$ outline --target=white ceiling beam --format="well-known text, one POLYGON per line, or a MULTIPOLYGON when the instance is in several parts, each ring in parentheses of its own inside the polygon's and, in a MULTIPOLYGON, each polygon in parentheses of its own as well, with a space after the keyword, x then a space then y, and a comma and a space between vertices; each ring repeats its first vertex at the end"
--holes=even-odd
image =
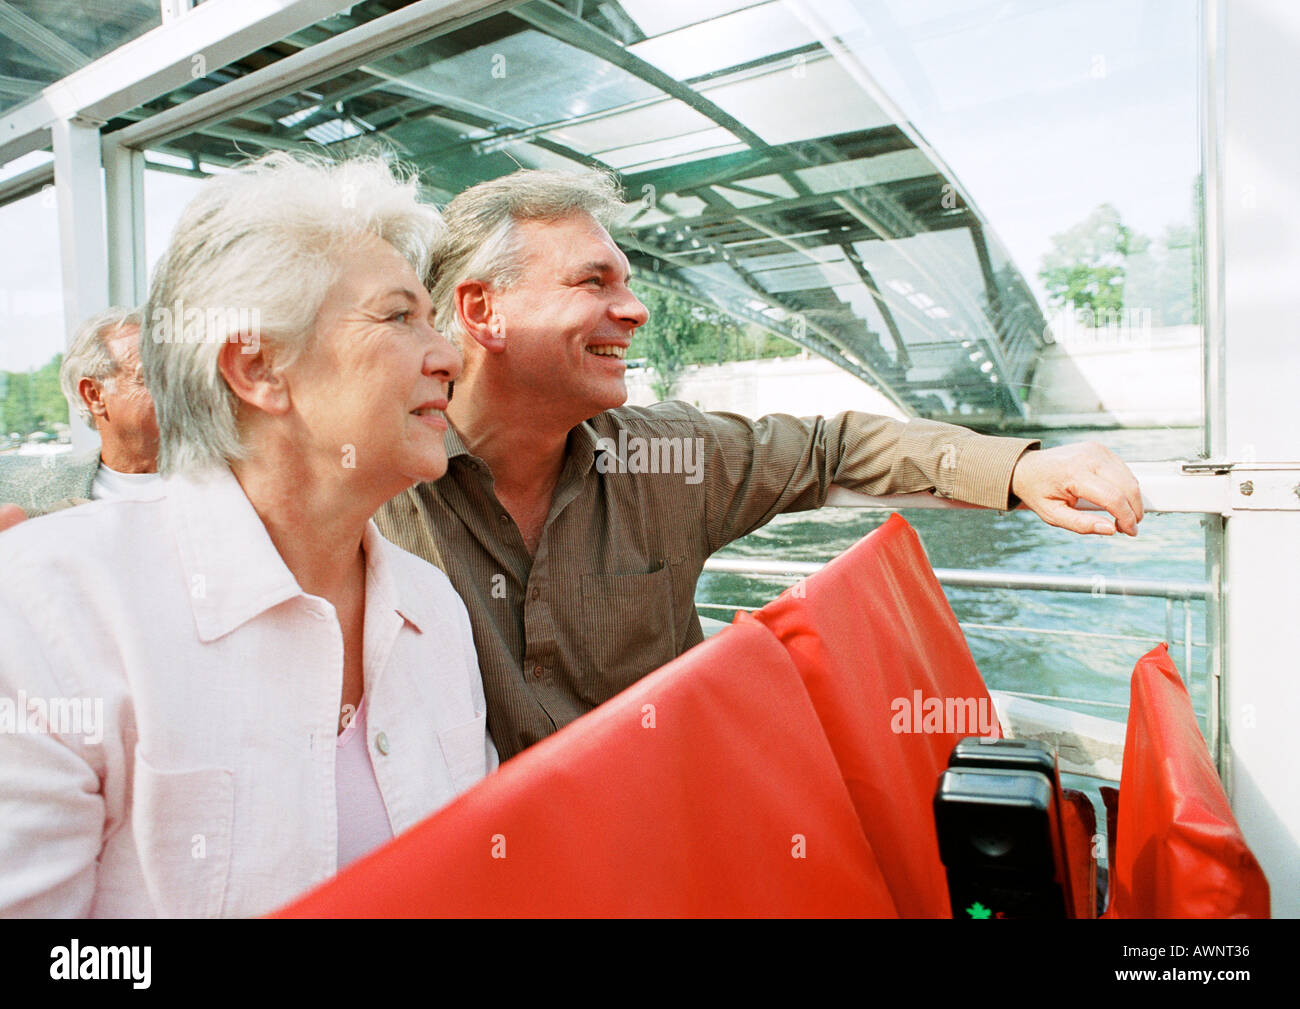
POLYGON ((297 52, 228 84, 107 135, 104 144, 138 147, 162 143, 179 135, 202 129, 249 109, 259 107, 283 95, 300 91, 371 61, 414 44, 421 39, 448 32, 498 10, 507 9, 514 0, 420 0, 297 52))
POLYGON ((16 200, 24 198, 40 191, 47 186, 54 185, 54 163, 50 163, 34 167, 23 172, 9 177, 0 182, 0 207, 16 200))
POLYGON ((344 0, 211 0, 125 44, 49 86, 31 100, 0 118, 0 165, 29 152, 50 146, 50 126, 61 119, 101 123, 203 76, 352 5, 344 0))

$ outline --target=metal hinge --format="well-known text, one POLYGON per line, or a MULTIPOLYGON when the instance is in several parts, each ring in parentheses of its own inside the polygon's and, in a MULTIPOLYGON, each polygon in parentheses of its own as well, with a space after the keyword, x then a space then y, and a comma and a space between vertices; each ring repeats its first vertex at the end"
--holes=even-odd
POLYGON ((1193 475, 1220 475, 1228 473, 1232 470, 1234 463, 1228 461, 1200 460, 1201 461, 1186 462, 1182 463, 1182 472, 1193 475))

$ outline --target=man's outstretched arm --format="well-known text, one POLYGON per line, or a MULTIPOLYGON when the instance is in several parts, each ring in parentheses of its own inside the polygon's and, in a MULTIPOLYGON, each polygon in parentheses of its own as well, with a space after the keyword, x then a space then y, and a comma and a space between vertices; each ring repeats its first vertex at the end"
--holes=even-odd
POLYGON ((1083 497, 1111 511, 1120 530, 1134 534, 1141 515, 1140 491, 1126 465, 1097 443, 1042 450, 1035 439, 983 436, 962 427, 920 419, 905 422, 851 411, 826 419, 771 415, 755 420, 724 413, 702 414, 690 410, 708 444, 705 483, 709 493, 708 523, 711 551, 763 525, 777 513, 821 507, 832 484, 871 495, 891 495, 927 490, 956 501, 1006 510, 1023 503, 1049 523, 1083 533, 1113 533, 1115 526, 1075 507, 1083 497))

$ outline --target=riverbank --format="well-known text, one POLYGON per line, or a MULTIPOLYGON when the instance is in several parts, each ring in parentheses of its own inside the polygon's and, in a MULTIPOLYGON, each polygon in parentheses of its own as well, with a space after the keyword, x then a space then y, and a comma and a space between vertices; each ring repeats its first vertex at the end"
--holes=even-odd
MULTIPOLYGON (((1142 428, 1202 429, 1202 351, 1200 326, 1066 330, 1059 341, 1042 349, 1026 402, 1028 417, 994 422, 978 415, 956 414, 938 419, 999 433, 1032 429, 1096 430, 1142 428)), ((752 417, 777 412, 805 416, 855 410, 902 418, 905 413, 885 395, 825 359, 804 352, 796 356, 686 367, 671 396, 706 410, 735 412, 752 417)), ((647 368, 628 369, 629 405, 650 405, 658 400, 651 385, 655 373, 647 368)))

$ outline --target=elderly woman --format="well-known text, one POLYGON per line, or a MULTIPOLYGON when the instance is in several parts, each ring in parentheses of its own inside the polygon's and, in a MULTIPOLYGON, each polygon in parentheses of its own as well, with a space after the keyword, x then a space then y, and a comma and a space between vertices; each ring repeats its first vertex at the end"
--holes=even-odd
POLYGON ((184 214, 155 276, 141 344, 146 377, 157 407, 164 494, 157 500, 98 502, 21 524, 0 537, 0 915, 247 916, 270 911, 433 811, 496 767, 467 612, 442 572, 381 539, 369 516, 396 492, 446 471, 444 407, 461 358, 433 327, 430 298, 420 282, 440 223, 434 210, 417 202, 415 180, 399 181, 378 159, 326 164, 279 154, 209 181, 184 214))

